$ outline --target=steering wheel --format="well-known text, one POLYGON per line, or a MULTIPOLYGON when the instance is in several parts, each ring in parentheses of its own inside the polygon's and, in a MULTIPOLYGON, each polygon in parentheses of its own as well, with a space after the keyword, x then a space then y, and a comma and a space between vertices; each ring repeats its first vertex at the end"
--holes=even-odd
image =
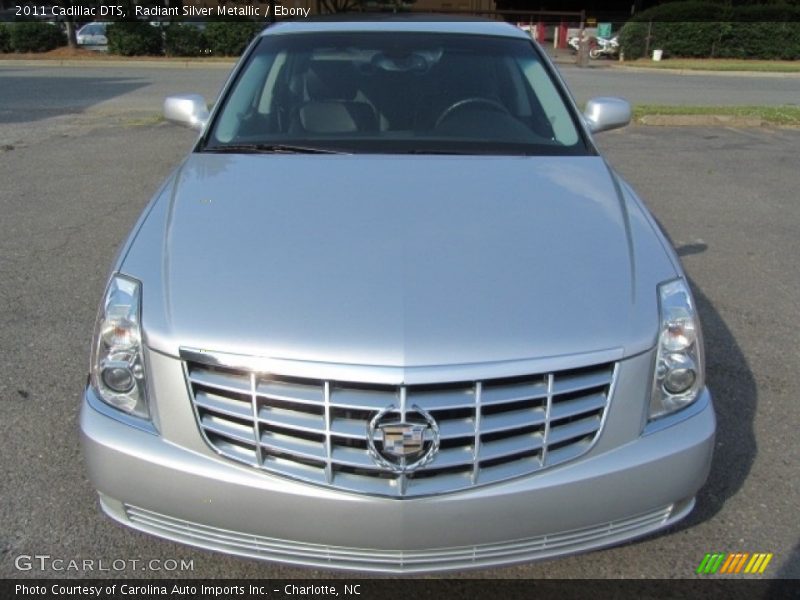
POLYGON ((455 112, 469 106, 476 105, 483 105, 499 112, 506 114, 510 114, 509 109, 499 101, 483 97, 469 97, 455 102, 445 109, 436 120, 434 128, 438 128, 441 124, 455 112))

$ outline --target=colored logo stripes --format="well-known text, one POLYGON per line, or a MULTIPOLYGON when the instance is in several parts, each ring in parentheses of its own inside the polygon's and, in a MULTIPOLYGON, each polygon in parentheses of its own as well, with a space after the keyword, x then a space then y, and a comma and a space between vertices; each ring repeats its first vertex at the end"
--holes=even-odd
POLYGON ((737 574, 741 573, 750 574, 763 574, 773 556, 773 553, 707 553, 696 570, 696 574, 737 574))

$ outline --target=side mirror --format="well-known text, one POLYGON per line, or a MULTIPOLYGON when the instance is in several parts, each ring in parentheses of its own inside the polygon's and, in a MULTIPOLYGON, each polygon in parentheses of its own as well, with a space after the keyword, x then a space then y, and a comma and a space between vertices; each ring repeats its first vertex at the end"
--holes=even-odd
POLYGON ((193 129, 202 130, 205 126, 209 117, 209 113, 205 99, 202 96, 194 94, 184 94, 166 97, 164 104, 164 115, 167 120, 171 122, 187 126, 193 129))
POLYGON ((589 100, 586 105, 584 116, 591 132, 596 133, 626 126, 631 122, 632 112, 630 104, 624 99, 612 97, 597 97, 589 100))

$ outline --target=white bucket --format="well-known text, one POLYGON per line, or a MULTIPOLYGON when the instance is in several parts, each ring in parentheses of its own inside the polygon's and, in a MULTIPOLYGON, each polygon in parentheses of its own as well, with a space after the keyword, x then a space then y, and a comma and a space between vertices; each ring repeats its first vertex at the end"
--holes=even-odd
POLYGON ((654 49, 653 52, 652 56, 652 60, 657 62, 662 60, 663 53, 663 49, 654 49))

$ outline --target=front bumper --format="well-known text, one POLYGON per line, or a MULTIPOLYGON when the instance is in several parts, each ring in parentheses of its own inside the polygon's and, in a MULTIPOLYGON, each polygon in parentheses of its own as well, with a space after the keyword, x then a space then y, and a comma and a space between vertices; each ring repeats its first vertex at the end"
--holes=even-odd
MULTIPOLYGON (((682 418, 616 446, 602 443, 581 459, 528 476, 461 492, 402 500, 349 493, 288 480, 229 462, 200 445, 194 447, 132 427, 102 413, 92 407, 89 389, 81 415, 82 441, 91 479, 99 491, 103 510, 118 522, 158 536, 221 552, 309 566, 380 572, 410 573, 503 565, 579 552, 614 544, 666 527, 687 515, 694 505, 694 497, 707 478, 714 443, 715 419, 710 395, 706 389, 682 418)), ((626 401, 615 401, 602 439, 620 434, 619 422, 632 427, 637 418, 624 417, 626 401)))

